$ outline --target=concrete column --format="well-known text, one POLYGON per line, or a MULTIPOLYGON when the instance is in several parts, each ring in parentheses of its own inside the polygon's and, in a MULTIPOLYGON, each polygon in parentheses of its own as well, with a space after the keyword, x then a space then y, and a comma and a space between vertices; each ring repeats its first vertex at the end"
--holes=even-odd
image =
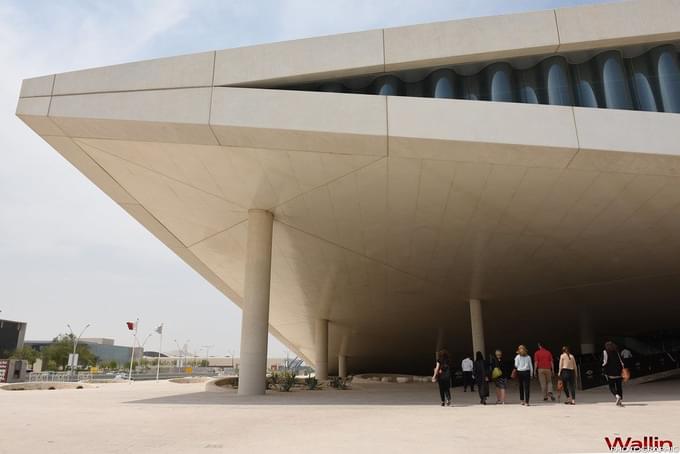
POLYGON ((328 320, 322 319, 316 320, 315 339, 315 375, 318 380, 328 380, 328 327, 329 323, 328 320))
POLYGON ((595 338, 593 329, 592 318, 590 312, 584 309, 581 309, 579 316, 580 349, 581 354, 593 354, 595 351, 595 338))
POLYGON ((347 357, 344 355, 339 355, 338 358, 338 376, 343 379, 347 377, 347 357))
POLYGON ((17 339, 17 345, 16 349, 19 350, 23 348, 24 346, 26 327, 27 329, 27 324, 25 323, 20 323, 19 326, 19 331, 17 339))
POLYGON ((269 212, 262 210, 249 210, 248 217, 248 230, 243 310, 242 319, 241 340, 238 395, 261 395, 265 393, 266 387, 266 370, 268 335, 272 243, 273 215, 269 212))
POLYGON ((470 299, 469 303, 470 305, 471 328, 473 349, 473 358, 477 351, 479 351, 486 355, 483 325, 482 304, 480 300, 476 299, 470 299))

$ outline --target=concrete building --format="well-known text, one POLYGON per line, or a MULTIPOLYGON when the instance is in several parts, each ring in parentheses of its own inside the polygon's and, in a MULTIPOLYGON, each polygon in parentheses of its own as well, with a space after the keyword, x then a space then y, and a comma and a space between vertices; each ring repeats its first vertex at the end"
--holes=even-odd
MULTIPOLYGON (((102 363, 109 363, 113 360, 121 366, 126 363, 129 363, 132 353, 132 347, 122 346, 115 345, 114 339, 108 338, 81 338, 78 344, 85 344, 93 355, 102 363)), ((26 341, 26 345, 30 346, 36 350, 40 350, 44 347, 51 345, 54 341, 43 341, 38 340, 34 341, 26 341)), ((137 362, 143 355, 143 349, 139 347, 135 347, 134 357, 137 362)))
POLYGON ((430 373, 435 349, 446 345, 454 354, 502 347, 512 353, 517 344, 537 341, 591 353, 603 337, 678 326, 680 287, 680 64, 680 0, 641 0, 367 31, 146 61, 25 79, 16 114, 95 184, 243 310, 240 394, 263 393, 268 330, 317 369, 317 375, 388 371, 430 373))
POLYGON ((10 354, 16 350, 23 348, 24 344, 24 340, 27 324, 24 322, 0 319, 0 358, 7 358, 10 354))
MULTIPOLYGON (((161 366, 198 366, 207 361, 207 367, 231 369, 239 369, 241 364, 241 359, 238 357, 208 356, 169 356, 165 355, 160 357, 161 366)), ((266 367, 266 371, 273 371, 285 369, 287 362, 286 358, 267 358, 266 367)), ((147 354, 145 351, 144 358, 153 363, 158 359, 158 355, 147 354)))

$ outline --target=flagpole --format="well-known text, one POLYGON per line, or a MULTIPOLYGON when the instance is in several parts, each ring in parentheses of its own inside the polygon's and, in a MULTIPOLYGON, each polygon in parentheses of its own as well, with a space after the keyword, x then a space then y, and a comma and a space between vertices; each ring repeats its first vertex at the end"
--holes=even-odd
POLYGON ((131 382, 132 369, 134 357, 135 342, 137 338, 137 334, 139 322, 139 320, 137 317, 135 324, 135 329, 133 333, 133 341, 131 351, 131 355, 129 373, 128 380, 130 384, 131 382))
POLYGON ((160 336, 159 347, 157 365, 156 382, 160 381, 159 380, 160 361, 161 357, 162 344, 163 326, 163 322, 160 327, 160 336))

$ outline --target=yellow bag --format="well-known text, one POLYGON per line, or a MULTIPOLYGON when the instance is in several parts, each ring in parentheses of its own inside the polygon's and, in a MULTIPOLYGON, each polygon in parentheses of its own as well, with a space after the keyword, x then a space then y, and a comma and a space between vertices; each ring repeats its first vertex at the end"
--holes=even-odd
POLYGON ((495 380, 501 377, 503 374, 502 370, 498 367, 494 367, 494 368, 492 371, 491 376, 492 380, 495 380))

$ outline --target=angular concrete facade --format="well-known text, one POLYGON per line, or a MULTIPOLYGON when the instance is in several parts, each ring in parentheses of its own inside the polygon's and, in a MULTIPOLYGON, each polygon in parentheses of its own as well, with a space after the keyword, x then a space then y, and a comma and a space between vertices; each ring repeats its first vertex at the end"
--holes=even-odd
MULTIPOLYGON (((321 359, 331 374, 376 371, 428 373, 437 342, 460 354, 472 350, 470 302, 475 300, 475 345, 506 348, 539 340, 555 347, 566 343, 578 350, 580 314, 587 309, 596 336, 634 333, 678 325, 680 285, 680 115, 669 111, 653 112, 534 103, 481 101, 420 96, 383 96, 370 91, 376 82, 391 76, 405 83, 426 79, 444 66, 462 84, 481 71, 490 84, 489 68, 498 63, 519 73, 557 55, 573 68, 614 49, 627 63, 660 47, 676 60, 680 33, 680 0, 646 0, 362 32, 148 61, 28 79, 23 84, 16 114, 95 184, 237 305, 244 307, 249 210, 265 210, 273 215, 269 317, 270 332, 311 363, 321 359)), ((655 72, 653 82, 672 91, 654 90, 661 107, 671 105, 674 84, 655 72)))

